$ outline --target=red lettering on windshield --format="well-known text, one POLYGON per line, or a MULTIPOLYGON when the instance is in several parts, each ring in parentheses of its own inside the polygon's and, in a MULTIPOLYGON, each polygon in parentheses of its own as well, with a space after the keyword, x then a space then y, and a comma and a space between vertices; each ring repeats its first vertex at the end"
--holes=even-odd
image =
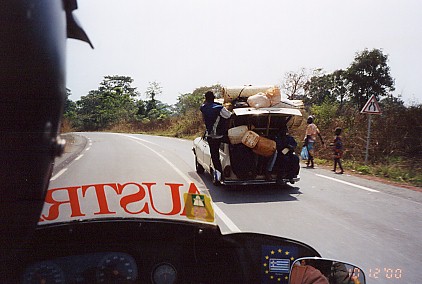
POLYGON ((82 186, 82 194, 84 198, 88 189, 89 188, 94 187, 99 207, 99 211, 94 213, 94 215, 105 214, 114 214, 117 212, 110 211, 108 207, 107 198, 105 192, 105 188, 106 186, 110 187, 118 194, 120 193, 119 192, 116 184, 97 184, 93 185, 88 185, 82 186))
POLYGON ((126 183, 122 185, 120 183, 118 186, 119 194, 122 194, 125 187, 129 185, 133 185, 137 187, 138 187, 138 191, 132 194, 128 194, 128 195, 122 197, 120 201, 120 205, 123 209, 126 212, 130 214, 139 214, 143 213, 150 214, 147 201, 146 203, 145 201, 143 208, 138 211, 131 211, 127 208, 129 204, 141 201, 145 198, 146 194, 146 192, 142 185, 135 183, 126 183))
POLYGON ((188 193, 195 194, 201 194, 200 191, 199 191, 194 183, 191 183, 189 187, 188 193))
MULTIPOLYGON (((184 208, 183 194, 187 190, 182 188, 184 184, 174 183, 165 183, 165 186, 159 186, 153 182, 138 183, 132 182, 121 184, 113 183, 84 185, 80 186, 49 189, 46 195, 44 209, 45 214, 41 215, 39 222, 50 221, 60 218, 79 217, 97 215, 106 215, 127 214, 133 215, 146 214, 146 215, 155 214, 167 216, 173 216, 175 215, 186 216, 184 208), (66 209, 70 209, 70 216, 62 216, 67 213, 66 209)), ((188 193, 201 194, 195 184, 191 183, 188 189, 188 193)))
POLYGON ((52 189, 47 191, 45 199, 45 203, 50 205, 48 215, 43 215, 40 217, 44 220, 54 220, 58 218, 59 214, 59 209, 61 205, 68 204, 70 205, 71 213, 71 217, 77 217, 86 216, 81 211, 77 190, 81 187, 77 187, 73 187, 61 188, 52 189), (57 200, 53 198, 53 193, 66 192, 69 200, 57 200))
POLYGON ((152 190, 152 185, 156 185, 156 183, 142 183, 147 186, 150 198, 151 205, 154 211, 159 214, 168 216, 175 215, 179 213, 180 213, 182 205, 181 204, 179 188, 184 184, 178 184, 166 183, 166 185, 170 186, 171 192, 172 203, 173 207, 171 211, 167 213, 159 212, 155 205, 155 204, 153 196, 154 196, 152 190))

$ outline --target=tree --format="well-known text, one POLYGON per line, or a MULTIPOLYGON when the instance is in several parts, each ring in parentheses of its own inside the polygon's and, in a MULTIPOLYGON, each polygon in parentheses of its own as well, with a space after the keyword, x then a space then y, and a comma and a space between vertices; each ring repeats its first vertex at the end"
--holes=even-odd
POLYGON ((305 90, 304 88, 309 78, 309 76, 305 69, 306 68, 303 68, 297 72, 290 71, 285 74, 284 82, 283 82, 281 87, 284 91, 288 98, 292 100, 297 99, 303 99, 305 96, 305 90))
POLYGON ((196 88, 192 93, 188 93, 179 95, 178 100, 175 106, 175 109, 178 114, 185 114, 188 112, 197 112, 199 108, 204 101, 204 93, 210 90, 214 92, 217 98, 221 96, 222 90, 222 86, 218 84, 211 86, 207 86, 196 88))
POLYGON ((133 80, 132 78, 124 76, 105 76, 98 89, 90 91, 87 96, 83 96, 77 103, 78 107, 78 114, 80 117, 84 129, 94 130, 103 129, 119 122, 133 120, 136 112, 135 98, 138 94, 136 88, 130 87, 133 80))
POLYGON ((137 101, 136 102, 136 106, 137 110, 136 114, 137 118, 141 119, 146 117, 146 102, 140 99, 137 101))
POLYGON ((159 96, 162 92, 162 87, 158 84, 160 83, 153 81, 155 82, 149 82, 149 85, 145 93, 147 99, 146 104, 146 113, 148 113, 157 108, 157 100, 155 99, 158 94, 159 96))
POLYGON ((149 85, 145 93, 147 99, 146 104, 146 112, 147 114, 153 110, 157 108, 157 103, 156 96, 161 94, 162 92, 162 87, 158 84, 160 83, 153 81, 155 82, 149 82, 149 85))
POLYGON ((179 114, 185 114, 190 110, 196 110, 200 107, 204 100, 204 98, 203 94, 195 93, 185 93, 187 94, 183 94, 179 95, 178 100, 175 106, 176 112, 179 114))
POLYGON ((155 82, 150 82, 145 93, 146 99, 145 101, 141 100, 137 100, 137 115, 138 119, 143 119, 147 121, 164 120, 172 114, 171 106, 160 101, 155 98, 162 93, 162 88, 159 83, 154 81, 155 82))
POLYGON ((334 78, 332 74, 318 74, 311 77, 304 86, 305 94, 303 99, 304 103, 308 106, 316 104, 321 105, 325 101, 329 101, 333 102, 337 101, 337 95, 334 91, 334 83, 333 78, 334 78))
POLYGON ((337 117, 337 113, 339 108, 339 103, 336 101, 334 102, 327 99, 320 104, 318 105, 313 105, 311 108, 311 112, 318 120, 317 122, 319 127, 322 129, 326 129, 337 117))
POLYGON ((127 76, 123 76, 116 75, 112 76, 105 76, 103 81, 100 83, 100 87, 97 89, 101 92, 107 92, 111 90, 115 90, 120 89, 120 93, 133 98, 138 96, 139 94, 136 89, 136 88, 131 86, 134 80, 131 77, 127 76))
POLYGON ((162 94, 162 88, 158 82, 154 81, 153 82, 149 82, 149 86, 148 86, 146 91, 145 94, 147 99, 151 100, 155 100, 155 97, 162 94))
POLYGON ((376 99, 379 100, 384 97, 388 96, 391 92, 395 90, 394 85, 394 81, 390 74, 390 68, 387 64, 388 56, 383 54, 380 49, 374 49, 370 51, 366 49, 363 52, 357 53, 354 61, 346 71, 345 76, 348 84, 352 102, 360 108, 362 108, 372 95, 375 95, 376 99))
POLYGON ((333 83, 333 89, 332 91, 335 96, 340 103, 340 109, 343 107, 344 103, 348 100, 349 96, 348 85, 345 75, 346 72, 344 70, 340 69, 335 71, 331 74, 333 83))
POLYGON ((71 90, 67 88, 66 89, 66 100, 64 105, 64 109, 63 116, 68 119, 70 120, 74 120, 75 119, 77 115, 76 113, 77 109, 77 105, 76 102, 73 101, 68 98, 71 96, 71 90))

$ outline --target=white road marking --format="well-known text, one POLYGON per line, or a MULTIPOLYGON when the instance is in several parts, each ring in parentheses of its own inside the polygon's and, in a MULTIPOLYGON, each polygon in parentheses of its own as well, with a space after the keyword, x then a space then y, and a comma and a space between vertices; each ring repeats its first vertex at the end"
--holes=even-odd
MULTIPOLYGON (((50 177, 50 181, 54 181, 55 180, 63 174, 68 168, 63 168, 63 169, 59 171, 56 175, 51 178, 50 177)), ((73 162, 78 160, 80 159, 85 155, 83 154, 80 155, 70 162, 67 166, 69 167, 73 162)), ((91 146, 92 144, 91 139, 88 139, 88 140, 90 143, 91 146)), ((91 148, 89 147, 84 150, 87 151, 91 148)))
MULTIPOLYGON (((129 135, 121 134, 120 135, 136 140, 136 142, 140 144, 156 154, 157 155, 174 169, 187 183, 191 183, 192 181, 190 178, 177 168, 174 164, 161 154, 143 143, 142 142, 150 143, 155 145, 159 145, 140 138, 134 137, 129 135)), ((242 232, 227 215, 213 202, 213 207, 215 212, 220 218, 227 227, 233 232, 242 232)), ((210 194, 200 189, 199 189, 202 193, 206 193, 208 195, 210 194)))
POLYGON ((90 147, 89 147, 84 150, 86 151, 90 150, 90 147))
POLYGON ((315 175, 324 178, 341 183, 354 187, 365 190, 371 192, 377 193, 380 191, 366 187, 358 185, 348 182, 334 178, 328 176, 317 174, 315 175))
POLYGON ((63 168, 65 169, 60 170, 57 174, 50 179, 50 181, 54 181, 55 180, 64 173, 67 169, 68 168, 63 168))
POLYGON ((212 205, 215 212, 220 218, 224 224, 228 227, 231 232, 236 233, 241 232, 241 231, 227 215, 221 210, 219 206, 217 206, 213 201, 213 205, 212 205))

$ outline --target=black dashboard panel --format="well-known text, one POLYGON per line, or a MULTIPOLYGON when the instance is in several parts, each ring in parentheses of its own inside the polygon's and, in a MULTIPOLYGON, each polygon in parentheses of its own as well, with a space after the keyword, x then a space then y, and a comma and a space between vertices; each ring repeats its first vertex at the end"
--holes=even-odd
POLYGON ((172 283, 253 283, 259 282, 269 275, 284 275, 281 266, 272 265, 272 270, 266 269, 263 265, 268 259, 268 264, 284 264, 288 270, 293 257, 308 256, 318 256, 317 252, 305 244, 277 237, 244 233, 221 235, 218 226, 195 223, 141 220, 120 220, 120 219, 40 226, 37 230, 25 254, 23 269, 20 274, 20 281, 24 283, 172 283))

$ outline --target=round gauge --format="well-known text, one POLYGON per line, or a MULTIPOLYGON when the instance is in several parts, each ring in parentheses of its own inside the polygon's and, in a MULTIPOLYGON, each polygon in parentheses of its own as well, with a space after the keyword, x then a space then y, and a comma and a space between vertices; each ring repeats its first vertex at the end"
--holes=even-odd
POLYGON ((99 283, 121 283, 130 282, 136 280, 138 276, 137 266, 135 260, 129 254, 113 252, 105 255, 101 260, 97 266, 96 278, 99 283))
POLYGON ((65 277, 64 273, 58 265, 53 262, 46 261, 44 262, 40 262, 33 265, 27 268, 23 276, 23 283, 65 283, 65 277))
POLYGON ((168 263, 162 263, 157 265, 154 269, 152 273, 152 279, 154 284, 171 284, 176 283, 177 277, 177 272, 173 265, 172 265, 168 263))

